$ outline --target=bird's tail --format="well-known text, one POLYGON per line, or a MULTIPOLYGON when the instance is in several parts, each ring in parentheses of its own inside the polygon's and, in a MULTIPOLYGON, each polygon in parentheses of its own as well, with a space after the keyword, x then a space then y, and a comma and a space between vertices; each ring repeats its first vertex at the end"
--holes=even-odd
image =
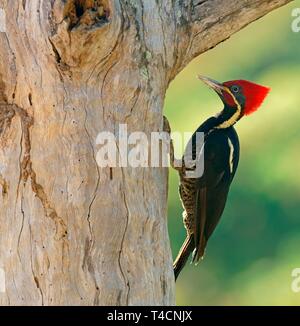
POLYGON ((179 275, 181 271, 185 265, 190 255, 194 249, 195 248, 194 241, 194 235, 192 234, 187 236, 177 256, 173 265, 174 272, 175 276, 175 281, 179 275))

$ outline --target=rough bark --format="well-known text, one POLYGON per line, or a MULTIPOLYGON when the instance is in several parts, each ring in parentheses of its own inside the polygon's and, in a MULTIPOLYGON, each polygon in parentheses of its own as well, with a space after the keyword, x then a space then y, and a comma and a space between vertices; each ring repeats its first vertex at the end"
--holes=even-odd
POLYGON ((102 130, 110 131, 117 135, 119 123, 128 123, 128 132, 137 131, 149 132, 162 130, 162 111, 165 93, 169 83, 184 66, 197 55, 216 45, 247 24, 274 9, 289 2, 289 0, 232 1, 216 0, 164 0, 102 0, 7 0, 0 3, 6 14, 6 31, 0 34, 0 183, 2 190, 0 197, 0 266, 6 274, 6 293, 0 293, 0 305, 169 305, 175 303, 172 263, 166 220, 167 200, 167 168, 99 168, 96 162, 96 136, 102 130))

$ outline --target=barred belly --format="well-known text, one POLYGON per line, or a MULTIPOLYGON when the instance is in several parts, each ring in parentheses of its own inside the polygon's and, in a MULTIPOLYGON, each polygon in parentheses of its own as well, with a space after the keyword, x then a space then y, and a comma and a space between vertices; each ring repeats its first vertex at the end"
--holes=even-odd
POLYGON ((194 220, 195 208, 196 200, 195 202, 196 190, 196 179, 188 178, 186 179, 181 177, 179 188, 179 192, 183 208, 184 208, 183 217, 183 222, 188 234, 189 235, 194 233, 194 220))

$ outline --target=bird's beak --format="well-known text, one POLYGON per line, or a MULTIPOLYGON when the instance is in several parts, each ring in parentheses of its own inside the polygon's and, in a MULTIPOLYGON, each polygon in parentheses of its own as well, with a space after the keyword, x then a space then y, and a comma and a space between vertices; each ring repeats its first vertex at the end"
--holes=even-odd
POLYGON ((228 92, 228 88, 222 84, 217 81, 214 80, 204 76, 199 75, 198 78, 208 86, 215 91, 221 96, 223 95, 222 93, 223 91, 228 92))

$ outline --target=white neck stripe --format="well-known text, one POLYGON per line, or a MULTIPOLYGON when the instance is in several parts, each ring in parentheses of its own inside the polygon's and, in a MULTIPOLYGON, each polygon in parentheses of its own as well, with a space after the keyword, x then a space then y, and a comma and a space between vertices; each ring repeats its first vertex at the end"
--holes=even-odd
POLYGON ((227 92, 231 95, 234 101, 237 106, 237 110, 230 118, 230 119, 225 121, 215 128, 219 129, 222 129, 227 128, 235 124, 240 116, 242 110, 241 106, 236 99, 229 89, 227 87, 227 92))

